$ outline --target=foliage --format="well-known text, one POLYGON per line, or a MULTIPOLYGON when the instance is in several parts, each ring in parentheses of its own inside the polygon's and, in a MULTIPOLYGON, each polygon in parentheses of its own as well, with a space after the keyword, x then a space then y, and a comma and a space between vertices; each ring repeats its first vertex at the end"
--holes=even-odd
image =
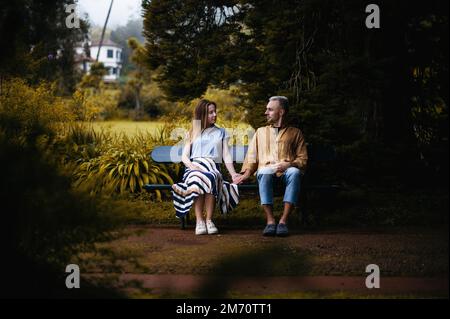
MULTIPOLYGON (((150 183, 173 184, 173 180, 170 176, 167 168, 159 166, 151 162, 148 153, 149 149, 145 147, 145 135, 139 135, 132 138, 123 135, 113 144, 108 146, 104 153, 83 163, 81 163, 75 174, 75 187, 81 186, 95 193, 101 191, 105 193, 112 194, 116 193, 123 194, 127 192, 138 192, 142 191, 144 185, 150 183)), ((157 198, 161 200, 161 194, 157 191, 157 198)))
MULTIPOLYGON (((180 169, 180 165, 176 164, 165 166, 154 164, 148 156, 154 145, 169 145, 167 128, 163 127, 153 134, 140 132, 131 137, 124 134, 117 134, 105 131, 99 132, 88 126, 78 124, 70 126, 60 144, 59 153, 63 155, 65 164, 73 167, 74 187, 93 194, 113 195, 117 194, 122 196, 132 193, 142 192, 145 184, 151 183, 172 184, 180 169)), ((161 200, 161 191, 155 191, 156 199, 161 200)))
POLYGON ((44 80, 57 83, 58 94, 71 94, 75 88, 78 75, 75 68, 74 59, 74 45, 86 38, 89 26, 85 19, 80 17, 80 28, 67 28, 65 23, 67 18, 66 5, 75 4, 76 0, 52 0, 44 1, 22 0, 23 1, 5 2, 0 7, 0 31, 2 44, 0 54, 0 78, 22 77, 29 83, 38 84, 40 80, 44 80))
POLYGON ((185 102, 202 96, 209 86, 227 87, 239 83, 243 105, 249 112, 248 120, 252 126, 257 127, 265 124, 262 114, 270 95, 286 95, 290 100, 290 123, 302 129, 308 142, 333 145, 338 151, 351 149, 358 154, 341 153, 343 166, 341 170, 358 170, 364 175, 354 179, 348 175, 348 182, 356 183, 359 178, 369 180, 380 174, 398 177, 392 182, 410 185, 412 171, 424 172, 445 187, 449 180, 441 178, 448 175, 448 18, 448 2, 435 0, 426 4, 412 3, 406 9, 401 1, 382 1, 377 3, 383 13, 381 30, 364 28, 366 2, 361 0, 301 1, 190 1, 182 5, 180 1, 144 1, 144 32, 147 42, 148 67, 160 71, 157 80, 164 92, 173 100, 185 102), (384 148, 386 152, 377 155, 384 163, 373 161, 371 166, 363 166, 372 160, 364 156, 368 146, 370 155, 384 148), (364 163, 351 160, 363 156, 364 163), (386 168, 385 163, 393 163, 386 168))
POLYGON ((174 100, 182 100, 186 102, 203 94, 210 83, 215 84, 223 84, 228 79, 223 75, 229 71, 227 54, 233 30, 240 30, 241 28, 233 13, 235 1, 182 1, 143 1, 145 18, 144 23, 144 34, 147 40, 146 45, 149 64, 152 70, 160 69, 158 80, 167 97, 174 100))
POLYGON ((102 62, 96 62, 91 65, 91 67, 89 73, 85 74, 79 84, 79 88, 91 88, 95 91, 102 89, 104 83, 103 80, 103 76, 107 74, 107 70, 102 62))
POLYGON ((58 132, 62 125, 72 119, 71 114, 60 98, 54 96, 52 87, 44 83, 34 87, 26 85, 24 80, 13 80, 4 82, 0 94, 0 164, 2 168, 0 172, 0 199, 2 203, 2 222, 0 228, 0 248, 7 263, 2 263, 0 270, 8 275, 3 281, 0 291, 0 296, 57 296, 61 282, 64 282, 63 271, 73 255, 83 251, 94 251, 94 242, 113 238, 111 232, 120 222, 116 209, 111 202, 91 197, 86 193, 75 190, 71 187, 71 177, 67 167, 61 165, 58 153, 54 147, 59 136, 58 132))
POLYGON ((117 27, 111 31, 110 38, 113 41, 118 44, 123 48, 122 53, 122 60, 123 62, 121 72, 122 75, 127 75, 129 71, 135 70, 135 66, 133 62, 128 59, 131 55, 131 51, 127 44, 128 38, 136 38, 138 42, 143 43, 144 41, 143 34, 142 36, 143 23, 142 19, 137 19, 135 20, 129 20, 126 25, 117 27))
POLYGON ((55 135, 56 127, 59 123, 72 120, 73 116, 69 109, 62 99, 55 96, 54 93, 56 89, 54 84, 42 83, 35 87, 30 87, 21 79, 12 79, 3 83, 0 94, 0 125, 5 133, 16 139, 24 139, 25 143, 34 144, 39 136, 47 136, 51 137, 55 135))
POLYGON ((152 118, 157 118, 172 111, 174 108, 175 103, 168 101, 161 90, 156 82, 152 81, 150 83, 144 84, 141 91, 142 107, 145 113, 149 115, 152 118))
MULTIPOLYGON (((218 117, 218 121, 223 123, 232 122, 244 122, 248 121, 246 116, 248 113, 244 107, 243 103, 242 92, 239 87, 233 86, 228 89, 222 89, 210 87, 208 88, 203 97, 209 100, 216 102, 217 106, 218 117)), ((199 99, 194 99, 191 103, 196 105, 199 99)))
POLYGON ((96 91, 89 89, 78 88, 73 95, 72 110, 75 115, 77 120, 84 121, 105 120, 117 118, 121 116, 117 101, 120 93, 119 91, 108 89, 103 89, 96 91))
POLYGON ((127 43, 132 53, 130 56, 130 61, 133 62, 135 66, 135 70, 131 72, 128 80, 127 85, 133 93, 135 101, 135 108, 134 112, 136 121, 142 119, 143 114, 141 93, 144 83, 147 82, 147 83, 151 81, 151 75, 149 71, 145 68, 145 48, 139 43, 137 39, 132 37, 133 38, 129 38, 127 43))

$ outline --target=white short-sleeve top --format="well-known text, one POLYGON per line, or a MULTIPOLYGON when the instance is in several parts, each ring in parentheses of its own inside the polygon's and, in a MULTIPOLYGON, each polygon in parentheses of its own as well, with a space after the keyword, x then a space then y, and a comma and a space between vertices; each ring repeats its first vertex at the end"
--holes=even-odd
POLYGON ((212 125, 212 126, 205 129, 200 136, 196 138, 192 144, 191 149, 191 154, 190 158, 193 159, 197 157, 204 157, 213 159, 215 163, 222 163, 223 153, 223 147, 224 145, 228 147, 228 142, 229 136, 225 129, 217 127, 216 125, 212 125))

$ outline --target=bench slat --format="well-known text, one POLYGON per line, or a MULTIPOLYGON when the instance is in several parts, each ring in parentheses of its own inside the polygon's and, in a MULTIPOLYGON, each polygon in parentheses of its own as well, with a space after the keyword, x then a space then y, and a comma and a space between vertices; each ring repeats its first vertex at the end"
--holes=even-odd
MULTIPOLYGON (((307 185, 302 187, 306 190, 338 190, 342 189, 342 186, 338 185, 307 185)), ((171 185, 167 184, 146 184, 142 187, 148 191, 153 190, 170 190, 172 189, 171 185)), ((258 185, 253 183, 254 184, 244 184, 238 185, 239 190, 254 190, 258 189, 258 185)))
MULTIPOLYGON (((180 163, 182 154, 183 146, 179 145, 173 146, 159 146, 154 148, 150 155, 153 161, 159 163, 163 163, 167 164, 174 163, 180 163)), ((232 146, 231 149, 233 162, 242 163, 244 162, 246 151, 247 153, 248 146, 232 146)))
MULTIPOLYGON (((182 154, 183 146, 181 145, 176 145, 172 146, 159 146, 154 148, 151 153, 150 156, 154 162, 167 164, 174 163, 180 163, 182 154)), ((336 150, 332 147, 319 145, 315 145, 307 144, 309 162, 317 162, 330 161, 336 159, 336 150)), ((243 163, 247 152, 248 146, 234 145, 229 148, 231 149, 233 162, 239 163, 243 163)))
POLYGON ((172 186, 168 184, 146 184, 142 187, 145 189, 149 191, 152 190, 171 190, 172 188, 172 186))

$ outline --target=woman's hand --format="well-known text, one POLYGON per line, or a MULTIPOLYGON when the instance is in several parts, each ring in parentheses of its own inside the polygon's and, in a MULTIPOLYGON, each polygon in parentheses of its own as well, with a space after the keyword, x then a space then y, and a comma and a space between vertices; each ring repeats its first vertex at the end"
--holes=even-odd
POLYGON ((202 167, 200 165, 193 163, 190 164, 188 168, 191 170, 198 170, 203 171, 202 167))
POLYGON ((237 184, 241 184, 250 177, 250 173, 249 175, 248 170, 247 170, 243 173, 245 174, 237 174, 236 178, 233 178, 233 183, 237 184))
POLYGON ((233 184, 237 184, 241 181, 242 175, 238 173, 235 173, 231 175, 233 184))

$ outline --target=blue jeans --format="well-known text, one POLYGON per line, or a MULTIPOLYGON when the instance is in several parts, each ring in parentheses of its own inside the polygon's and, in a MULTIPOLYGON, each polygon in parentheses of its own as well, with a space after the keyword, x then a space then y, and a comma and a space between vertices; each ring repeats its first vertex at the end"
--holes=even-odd
MULTIPOLYGON (((300 188, 301 173, 299 169, 294 167, 289 167, 279 178, 281 178, 286 187, 283 202, 288 202, 297 205, 300 188)), ((261 205, 273 205, 273 183, 274 179, 278 178, 270 169, 263 168, 258 170, 257 175, 261 205)))

